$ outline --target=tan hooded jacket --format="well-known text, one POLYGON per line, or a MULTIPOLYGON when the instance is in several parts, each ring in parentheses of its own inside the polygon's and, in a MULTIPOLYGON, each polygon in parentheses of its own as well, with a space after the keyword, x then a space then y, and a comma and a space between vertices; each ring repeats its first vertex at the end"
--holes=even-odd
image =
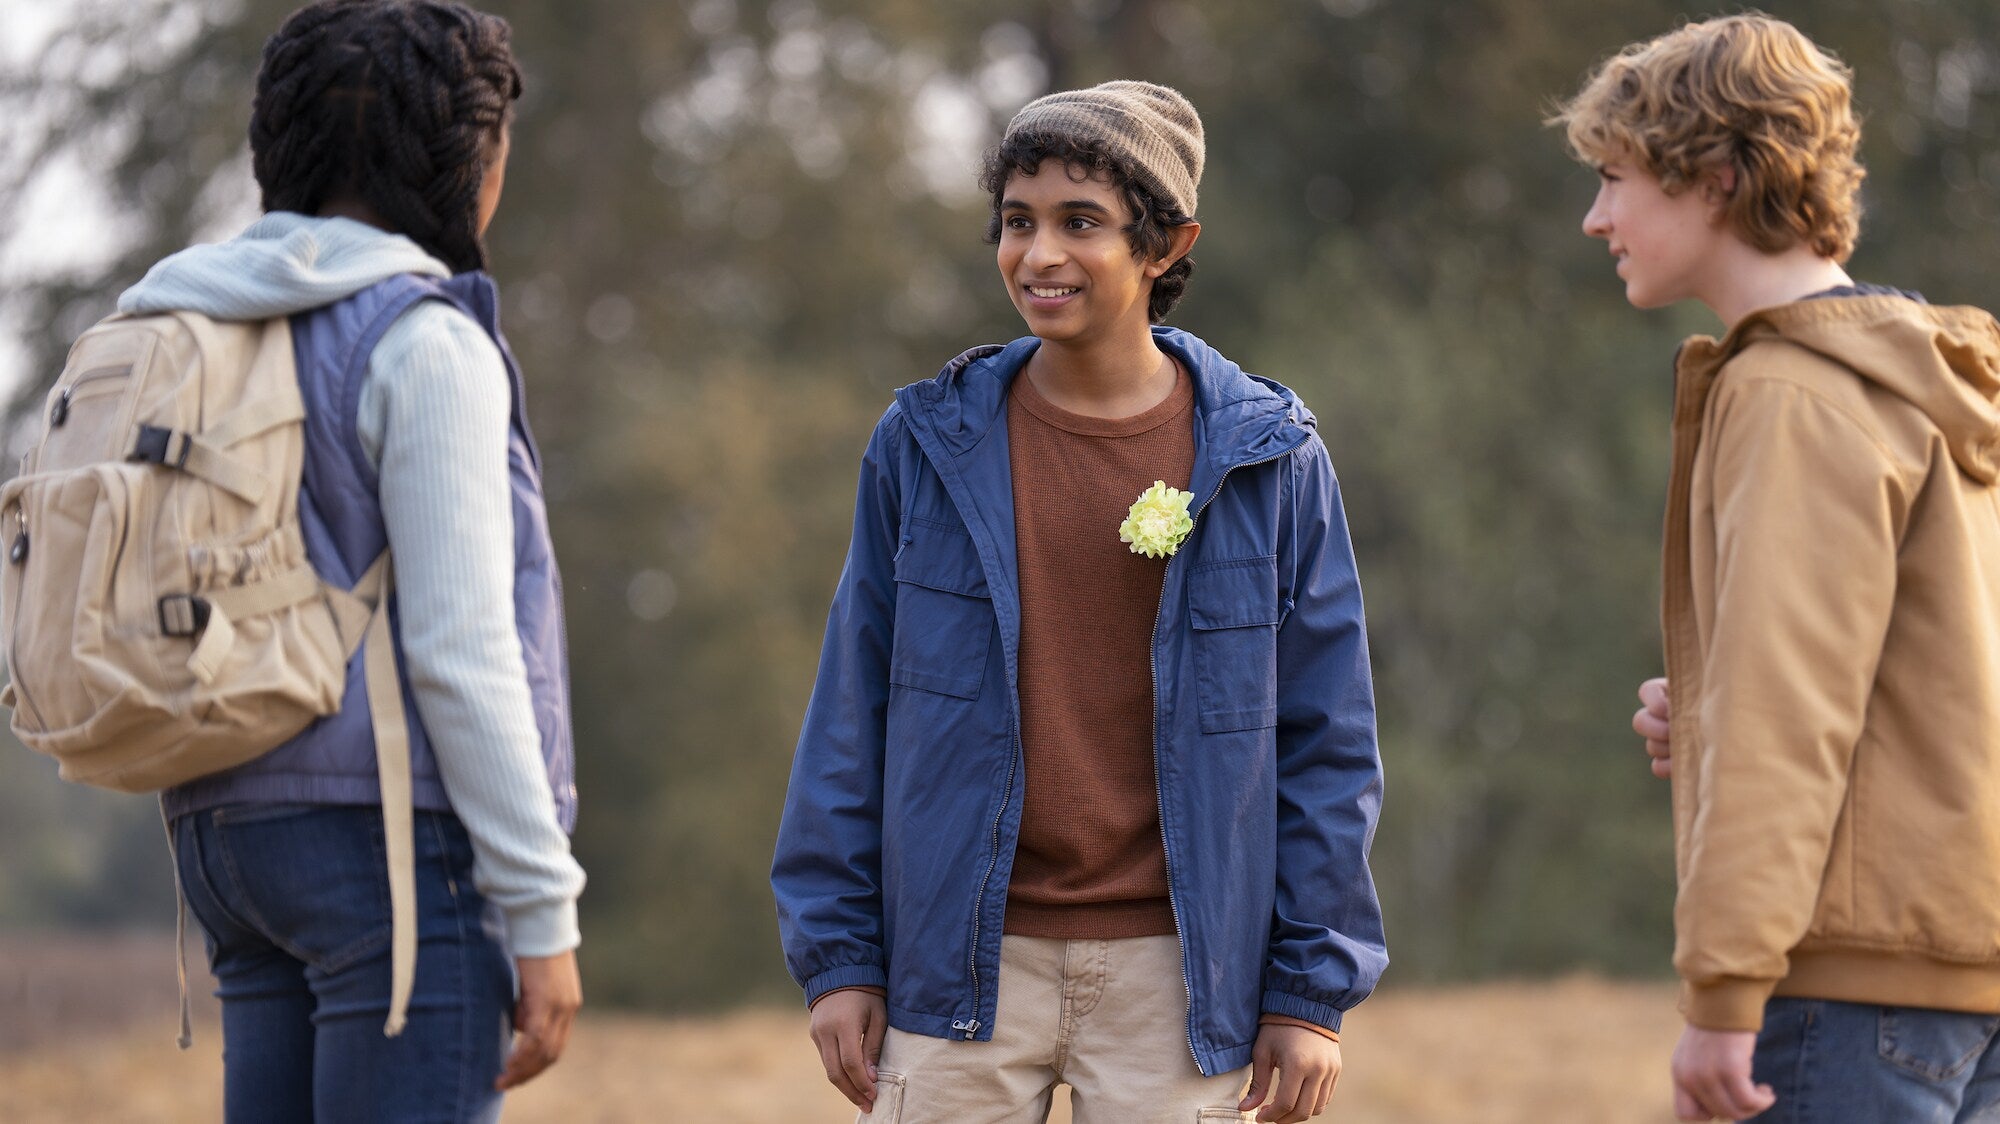
POLYGON ((1675 958, 1688 1022, 1709 1029, 1757 1030, 1770 994, 2000 1013, 2000 488, 2000 325, 1976 308, 1936 308, 1896 296, 1807 300, 1749 315, 1722 339, 1692 338, 1678 356, 1673 463, 1666 527, 1663 622, 1672 692, 1673 798, 1678 879, 1675 958))

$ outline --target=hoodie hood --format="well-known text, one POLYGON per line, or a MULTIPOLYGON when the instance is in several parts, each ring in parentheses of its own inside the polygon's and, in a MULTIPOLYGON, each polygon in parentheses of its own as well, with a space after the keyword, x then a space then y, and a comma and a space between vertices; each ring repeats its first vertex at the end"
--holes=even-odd
POLYGON ((196 245, 165 258, 119 298, 118 310, 131 315, 186 310, 222 320, 254 320, 288 315, 333 303, 390 277, 410 273, 440 278, 452 276, 448 267, 407 238, 347 218, 324 218, 279 211, 268 213, 236 237, 224 243, 196 245))
POLYGON ((1743 349, 1763 340, 1782 339, 1839 363, 1918 408, 1944 436, 1954 460, 1964 472, 1987 485, 2000 480, 2000 326, 1990 314, 1976 308, 1931 306, 1898 296, 1810 299, 1750 314, 1719 341, 1702 336, 1687 343, 1681 365, 1708 364, 1718 367, 1743 349))

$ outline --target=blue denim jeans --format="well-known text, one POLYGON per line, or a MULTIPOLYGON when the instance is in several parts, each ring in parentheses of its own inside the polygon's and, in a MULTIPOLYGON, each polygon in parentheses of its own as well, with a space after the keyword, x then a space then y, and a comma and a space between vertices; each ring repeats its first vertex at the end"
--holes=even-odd
POLYGON ((380 808, 242 803, 179 817, 172 825, 179 872, 188 907, 203 931, 222 1006, 226 1116, 229 1124, 314 1122, 318 1124, 495 1121, 502 1098, 493 1088, 509 1044, 515 983, 500 916, 471 884, 471 844, 456 816, 416 812, 417 966, 407 1026, 397 1038, 383 1036, 390 989, 390 911, 380 808))
POLYGON ((2000 1016, 1905 1007, 1887 1007, 1817 1000, 1777 997, 1768 1001, 1753 1063, 1754 1081, 1771 1085, 1777 1097, 1774 1107, 1752 1119, 1762 1124, 2000 1124, 2000 1016))

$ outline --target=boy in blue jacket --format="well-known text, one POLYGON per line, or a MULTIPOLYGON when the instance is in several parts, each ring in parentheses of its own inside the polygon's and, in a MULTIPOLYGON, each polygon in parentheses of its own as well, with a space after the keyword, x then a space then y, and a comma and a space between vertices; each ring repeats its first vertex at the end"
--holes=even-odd
POLYGON ((984 168, 1001 277, 1033 336, 964 353, 933 379, 903 388, 875 430, 863 460, 853 531, 794 765, 772 873, 788 964, 812 1007, 812 1033, 829 1079, 873 1121, 1044 1121, 1056 1083, 1068 1083, 1076 1121, 1307 1120, 1324 1109, 1338 1076, 1341 1014, 1368 995, 1387 962, 1368 856, 1382 789, 1360 593, 1335 477, 1312 415, 1284 386, 1247 374, 1193 336, 1157 325, 1186 288, 1204 146, 1199 116, 1178 92, 1137 81, 1039 98, 1018 113, 984 168))

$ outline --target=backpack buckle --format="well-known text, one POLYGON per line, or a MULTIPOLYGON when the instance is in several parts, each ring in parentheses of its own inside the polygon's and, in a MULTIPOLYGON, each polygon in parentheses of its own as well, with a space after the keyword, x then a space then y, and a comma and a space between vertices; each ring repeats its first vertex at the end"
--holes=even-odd
POLYGON ((193 637, 205 628, 209 620, 211 608, 207 600, 191 595, 170 595, 159 599, 157 607, 162 636, 170 637, 193 637))
POLYGON ((141 424, 133 448, 127 457, 128 461, 149 463, 181 469, 185 468, 193 443, 186 435, 168 428, 141 424), (178 437, 180 443, 177 453, 173 444, 178 437))

